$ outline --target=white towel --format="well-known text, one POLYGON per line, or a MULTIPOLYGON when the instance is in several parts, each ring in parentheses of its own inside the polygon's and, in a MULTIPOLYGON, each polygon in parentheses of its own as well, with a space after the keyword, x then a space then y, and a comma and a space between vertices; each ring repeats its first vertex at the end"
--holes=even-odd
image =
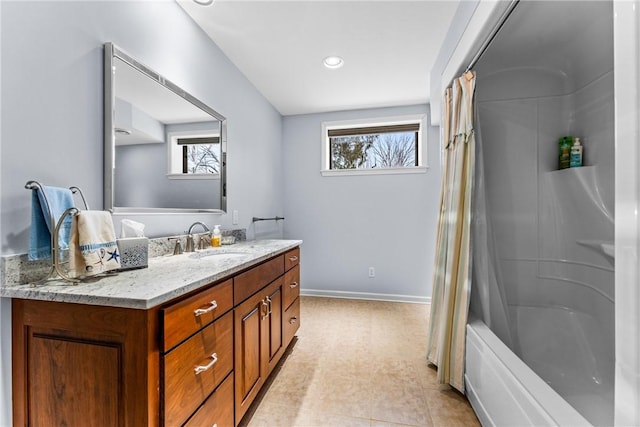
POLYGON ((73 218, 70 240, 70 264, 71 274, 75 277, 95 275, 120 268, 119 254, 111 214, 106 211, 79 211, 73 218))

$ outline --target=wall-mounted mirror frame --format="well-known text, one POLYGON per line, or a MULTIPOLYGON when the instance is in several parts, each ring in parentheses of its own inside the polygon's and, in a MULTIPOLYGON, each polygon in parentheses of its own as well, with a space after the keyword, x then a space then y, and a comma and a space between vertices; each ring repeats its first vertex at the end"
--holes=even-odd
MULTIPOLYGON (((104 209, 116 213, 222 213, 226 212, 227 122, 225 117, 158 73, 133 58, 109 41, 104 46, 104 209), (145 188, 161 186, 165 184, 136 182, 137 185, 122 185, 122 174, 115 165, 123 165, 122 159, 117 157, 116 151, 117 130, 122 133, 116 124, 116 100, 121 103, 117 89, 117 67, 132 67, 126 71, 138 73, 146 86, 150 81, 161 90, 178 98, 211 117, 211 123, 216 123, 217 127, 219 148, 218 167, 215 180, 199 179, 204 177, 192 176, 174 177, 170 180, 167 161, 160 165, 137 164, 138 169, 162 169, 158 175, 162 175, 166 180, 167 187, 181 184, 186 191, 177 191, 184 196, 192 190, 189 186, 213 184, 211 203, 199 201, 172 201, 169 195, 160 196, 163 202, 155 202, 146 193, 145 188), (123 198, 121 193, 137 187, 138 194, 128 194, 123 198), (136 200, 129 203, 125 200, 136 200)), ((169 140, 158 141, 168 148, 169 140)), ((198 198, 206 196, 197 191, 198 198)), ((164 135, 171 135, 169 131, 164 135)))

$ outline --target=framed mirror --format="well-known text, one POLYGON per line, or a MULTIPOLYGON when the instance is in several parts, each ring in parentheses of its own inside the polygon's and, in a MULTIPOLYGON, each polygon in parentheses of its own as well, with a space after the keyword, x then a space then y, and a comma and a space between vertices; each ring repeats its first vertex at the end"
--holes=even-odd
POLYGON ((111 43, 104 44, 104 208, 114 213, 177 213, 222 212, 226 211, 226 160, 227 142, 225 117, 159 74, 134 59, 111 43))

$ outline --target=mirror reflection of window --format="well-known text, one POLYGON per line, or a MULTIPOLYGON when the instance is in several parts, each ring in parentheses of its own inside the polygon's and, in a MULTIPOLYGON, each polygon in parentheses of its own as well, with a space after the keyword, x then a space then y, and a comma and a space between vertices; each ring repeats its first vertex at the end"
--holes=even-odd
POLYGON ((176 144, 182 148, 182 167, 181 172, 184 174, 218 174, 220 163, 219 157, 220 149, 219 136, 204 136, 198 137, 176 138, 176 144))
POLYGON ((218 125, 214 126, 198 123, 191 127, 184 124, 178 128, 174 126, 167 132, 168 150, 168 178, 173 179, 215 179, 219 178, 221 162, 221 145, 218 125))

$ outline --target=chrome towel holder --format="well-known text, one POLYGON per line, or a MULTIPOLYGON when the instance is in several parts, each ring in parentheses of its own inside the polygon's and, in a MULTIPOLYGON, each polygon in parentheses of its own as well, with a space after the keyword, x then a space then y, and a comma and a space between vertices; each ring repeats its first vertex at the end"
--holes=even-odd
MULTIPOLYGON (((36 190, 41 192, 46 205, 46 210, 49 214, 50 224, 55 224, 54 230, 51 234, 51 249, 52 263, 48 274, 42 279, 34 283, 34 285, 40 284, 50 279, 56 279, 60 277, 75 284, 81 280, 73 278, 66 274, 61 267, 59 241, 59 230, 65 219, 69 215, 74 215, 80 210, 75 207, 71 207, 65 210, 58 220, 56 221, 42 184, 34 180, 30 180, 25 184, 25 188, 29 190, 36 190)), ((79 194, 86 210, 90 209, 81 190, 75 186, 68 187, 73 194, 79 194)))
POLYGON ((276 216, 272 218, 267 218, 253 217, 252 220, 253 223, 260 221, 276 221, 285 220, 285 218, 283 217, 276 216))

